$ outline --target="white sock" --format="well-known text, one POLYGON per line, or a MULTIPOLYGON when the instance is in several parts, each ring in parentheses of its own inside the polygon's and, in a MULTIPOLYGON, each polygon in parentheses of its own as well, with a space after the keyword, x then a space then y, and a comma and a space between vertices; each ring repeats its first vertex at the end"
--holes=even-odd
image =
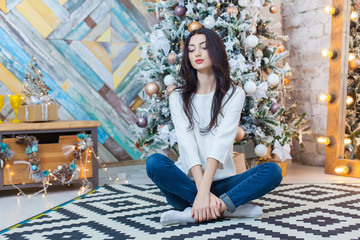
POLYGON ((263 213, 262 208, 256 205, 248 204, 243 204, 245 205, 241 205, 236 208, 235 212, 231 213, 226 210, 223 215, 224 217, 233 218, 254 218, 262 216, 263 213))
POLYGON ((196 220, 192 217, 191 216, 191 207, 189 207, 182 211, 169 210, 161 214, 160 222, 163 226, 168 225, 177 224, 194 223, 195 221, 196 220))

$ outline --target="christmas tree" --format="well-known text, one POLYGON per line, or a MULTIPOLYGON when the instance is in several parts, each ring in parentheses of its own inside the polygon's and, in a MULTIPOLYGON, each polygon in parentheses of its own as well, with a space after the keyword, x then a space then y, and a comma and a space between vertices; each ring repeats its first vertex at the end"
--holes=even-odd
MULTIPOLYGON (((181 84, 178 74, 184 41, 190 32, 201 27, 212 29, 218 33, 224 41, 231 69, 231 74, 234 81, 246 91, 246 100, 236 136, 236 144, 245 144, 249 139, 256 143, 255 152, 259 157, 265 157, 270 153, 268 149, 274 153, 283 161, 290 158, 290 147, 293 137, 298 138, 301 144, 303 135, 309 133, 305 113, 300 116, 296 114, 296 102, 287 108, 285 104, 292 87, 288 86, 291 67, 284 60, 288 55, 283 43, 288 38, 275 33, 272 28, 279 27, 279 23, 269 27, 272 19, 266 19, 260 15, 260 7, 273 3, 269 0, 256 0, 222 1, 218 0, 198 1, 159 0, 157 3, 145 2, 150 11, 154 11, 159 22, 154 28, 154 32, 147 34, 151 44, 144 45, 142 51, 142 58, 139 62, 142 77, 140 81, 145 87, 144 99, 146 104, 137 109, 138 113, 138 121, 134 131, 138 140, 135 145, 146 154, 161 150, 172 150, 176 152, 176 133, 171 118, 167 99, 173 89, 181 84)), ((277 12, 277 7, 273 5, 269 8, 272 13, 277 12)))
POLYGON ((29 105, 34 104, 46 103, 50 103, 55 104, 54 100, 53 99, 50 95, 51 90, 46 84, 43 79, 42 80, 43 75, 39 66, 35 58, 32 58, 32 59, 29 63, 25 73, 26 75, 24 80, 22 93, 25 95, 25 103, 29 105))
MULTIPOLYGON (((348 65, 349 69, 348 74, 347 90, 346 109, 346 119, 345 134, 347 138, 351 139, 351 141, 345 143, 345 158, 354 159, 354 154, 358 152, 358 148, 360 145, 360 107, 358 104, 360 100, 359 96, 360 92, 360 72, 359 68, 360 60, 359 58, 360 54, 360 24, 359 20, 360 4, 360 0, 352 0, 351 5, 351 10, 352 8, 350 19, 351 19, 350 26, 349 53, 349 60, 348 65)), ((356 156, 357 159, 360 156, 356 156)))

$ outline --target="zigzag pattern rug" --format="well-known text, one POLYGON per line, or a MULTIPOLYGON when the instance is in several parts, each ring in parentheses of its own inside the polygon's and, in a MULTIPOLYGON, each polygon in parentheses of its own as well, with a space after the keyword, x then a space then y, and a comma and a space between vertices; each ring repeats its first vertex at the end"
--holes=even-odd
POLYGON ((261 218, 253 219, 221 219, 200 224, 175 225, 167 227, 162 227, 159 222, 161 213, 171 208, 155 185, 121 185, 103 186, 89 193, 0 232, 0 239, 48 239, 52 240, 63 239, 114 239, 118 240, 123 239, 171 239, 175 240, 190 239, 216 239, 220 240, 229 239, 267 239, 271 240, 280 239, 317 239, 355 240, 360 238, 360 184, 286 184, 280 186, 269 194, 253 202, 263 208, 264 213, 261 218))

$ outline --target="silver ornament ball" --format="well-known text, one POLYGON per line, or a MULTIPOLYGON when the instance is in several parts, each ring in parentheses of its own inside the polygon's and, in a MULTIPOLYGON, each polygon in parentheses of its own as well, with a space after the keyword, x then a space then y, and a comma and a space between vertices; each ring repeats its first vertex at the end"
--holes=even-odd
POLYGON ((136 122, 137 126, 141 128, 145 128, 146 127, 148 123, 146 118, 144 117, 139 117, 136 122))

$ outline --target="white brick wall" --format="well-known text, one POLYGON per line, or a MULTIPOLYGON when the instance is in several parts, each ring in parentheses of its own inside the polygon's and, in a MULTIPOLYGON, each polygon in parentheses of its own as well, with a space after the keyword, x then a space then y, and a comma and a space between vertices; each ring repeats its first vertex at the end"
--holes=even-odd
POLYGON ((292 156, 294 161, 299 161, 305 164, 323 166, 325 159, 325 147, 316 143, 317 135, 324 135, 326 132, 327 110, 327 105, 319 102, 318 97, 319 93, 327 93, 328 89, 329 71, 329 60, 321 56, 321 49, 330 47, 331 21, 331 16, 327 15, 323 12, 324 5, 331 5, 332 0, 284 0, 282 3, 282 21, 284 34, 289 36, 289 41, 285 43, 286 49, 290 50, 290 55, 288 59, 289 63, 293 69, 293 74, 290 78, 290 84, 295 87, 292 97, 299 102, 298 113, 306 112, 311 122, 315 135, 303 137, 305 148, 300 148, 295 141, 292 150, 292 156))

